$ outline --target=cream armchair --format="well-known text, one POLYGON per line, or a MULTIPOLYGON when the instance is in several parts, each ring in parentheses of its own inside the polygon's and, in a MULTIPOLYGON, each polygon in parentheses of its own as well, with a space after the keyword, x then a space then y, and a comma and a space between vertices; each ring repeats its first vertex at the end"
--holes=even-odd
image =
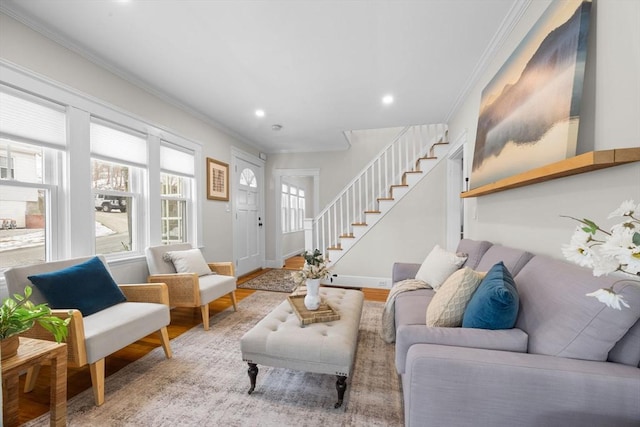
MULTIPOLYGON (((158 332, 166 358, 172 358, 167 326, 170 322, 168 287, 163 283, 149 284, 139 284, 117 285, 126 297, 126 301, 116 304, 84 317, 81 312, 73 307, 51 310, 55 315, 62 318, 71 317, 67 339, 68 357, 68 367, 78 367, 89 365, 95 403, 98 407, 104 403, 105 365, 105 357, 154 332, 158 332)), ((33 291, 31 299, 35 304, 47 302, 44 296, 29 280, 29 276, 52 272, 80 264, 93 258, 93 256, 7 269, 4 274, 10 294, 18 293, 22 294, 27 285, 32 286, 33 291)), ((26 337, 49 340, 53 340, 53 336, 37 324, 31 329, 21 335, 26 337)), ((25 386, 25 392, 32 391, 39 369, 28 370, 25 386)), ((100 256, 102 262, 109 272, 105 259, 100 256)))
POLYGON ((232 262, 219 262, 207 263, 212 272, 217 274, 203 276, 193 273, 177 273, 173 263, 165 259, 165 253, 173 251, 183 251, 193 249, 189 243, 182 243, 169 245, 153 246, 146 249, 147 262, 150 274, 147 282, 154 283, 160 282, 168 284, 170 307, 200 307, 204 330, 209 330, 209 303, 225 295, 229 295, 235 311, 237 311, 235 270, 232 262))

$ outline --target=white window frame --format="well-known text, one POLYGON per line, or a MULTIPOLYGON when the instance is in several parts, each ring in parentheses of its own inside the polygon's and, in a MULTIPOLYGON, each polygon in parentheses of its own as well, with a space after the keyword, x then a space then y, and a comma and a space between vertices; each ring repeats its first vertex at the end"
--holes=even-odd
MULTIPOLYGON (((48 260, 64 259, 95 254, 95 241, 85 237, 94 235, 94 216, 87 213, 95 211, 91 186, 86 184, 91 180, 91 154, 89 144, 89 124, 92 116, 148 135, 147 169, 140 178, 141 189, 136 201, 136 216, 139 225, 135 233, 139 251, 107 255, 107 259, 116 263, 130 259, 143 259, 142 249, 147 246, 160 243, 161 233, 159 205, 160 201, 160 140, 166 140, 193 153, 194 161, 194 174, 191 187, 192 204, 189 214, 191 224, 188 231, 193 246, 201 246, 203 237, 202 224, 202 199, 199 195, 199 189, 204 187, 202 144, 180 136, 163 127, 145 120, 110 104, 0 59, 0 83, 67 107, 67 151, 61 156, 58 169, 61 177, 57 184, 47 190, 50 194, 47 217, 51 224, 47 229, 51 235, 48 239, 53 245, 47 255, 48 260), (66 166, 73 165, 73 169, 66 166)), ((36 184, 40 188, 45 188, 44 184, 36 184)))
MULTIPOLYGON (((162 172, 161 175, 168 175, 177 177, 181 179, 183 184, 183 195, 165 194, 160 191, 161 213, 162 211, 162 203, 166 201, 176 201, 185 203, 184 215, 182 220, 184 223, 181 228, 184 230, 184 237, 182 242, 190 242, 191 238, 189 230, 193 228, 190 224, 193 217, 190 213, 193 209, 193 199, 192 194, 193 182, 193 178, 188 177, 173 173, 166 172, 162 172)), ((179 243, 169 240, 162 240, 162 223, 160 229, 162 244, 179 243)), ((161 214, 161 222, 168 221, 169 220, 162 217, 161 214)))
POLYGON ((304 226, 305 208, 301 207, 301 203, 304 207, 305 203, 304 189, 284 181, 281 184, 281 221, 282 233, 291 233, 304 231, 304 226))

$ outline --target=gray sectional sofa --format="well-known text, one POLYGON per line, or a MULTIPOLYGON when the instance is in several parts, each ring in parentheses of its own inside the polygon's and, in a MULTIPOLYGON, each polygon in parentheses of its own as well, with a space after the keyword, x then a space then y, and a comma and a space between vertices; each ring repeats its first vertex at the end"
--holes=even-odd
MULTIPOLYGON (((619 277, 593 277, 592 271, 566 262, 487 242, 464 239, 460 243, 457 251, 469 254, 465 266, 478 271, 488 271, 496 262, 503 261, 515 279, 520 301, 518 317, 515 328, 507 330, 488 330, 465 328, 426 327, 426 308, 434 293, 431 289, 414 290, 397 295, 395 303, 396 367, 402 380, 406 426, 640 426, 640 286, 627 282, 616 284, 615 289, 624 296, 630 307, 617 311, 584 294, 614 283, 619 277)), ((415 277, 419 264, 396 263, 393 268, 393 283, 415 277)))

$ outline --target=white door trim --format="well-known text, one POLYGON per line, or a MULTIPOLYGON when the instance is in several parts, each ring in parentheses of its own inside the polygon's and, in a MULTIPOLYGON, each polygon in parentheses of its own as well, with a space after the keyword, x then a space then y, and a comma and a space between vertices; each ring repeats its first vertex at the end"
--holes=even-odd
MULTIPOLYGON (((238 234, 236 230, 237 224, 235 217, 237 210, 237 201, 235 196, 236 186, 235 180, 230 178, 235 176, 235 172, 237 168, 237 159, 258 165, 261 170, 261 175, 259 178, 259 202, 260 206, 259 213, 264 222, 265 203, 265 199, 264 195, 265 187, 264 183, 265 179, 265 161, 254 155, 239 149, 235 147, 231 147, 231 169, 229 172, 230 193, 232 196, 231 202, 233 219, 233 262, 237 268, 239 255, 237 252, 236 238, 238 234)), ((260 227, 260 237, 261 267, 265 268, 265 227, 260 227)))
POLYGON ((446 245, 448 250, 454 251, 457 247, 461 237, 462 218, 461 211, 464 206, 460 194, 463 184, 463 176, 467 176, 464 159, 466 158, 466 145, 467 133, 466 129, 455 141, 452 148, 449 152, 446 160, 447 176, 446 207, 446 245))
POLYGON ((284 263, 284 258, 282 252, 282 237, 281 214, 281 202, 280 191, 282 184, 282 178, 288 176, 309 176, 313 178, 313 212, 307 215, 313 219, 319 213, 319 196, 320 186, 319 181, 320 173, 320 169, 314 168, 309 169, 275 169, 273 173, 275 180, 275 232, 275 258, 269 266, 273 268, 281 268, 284 263))

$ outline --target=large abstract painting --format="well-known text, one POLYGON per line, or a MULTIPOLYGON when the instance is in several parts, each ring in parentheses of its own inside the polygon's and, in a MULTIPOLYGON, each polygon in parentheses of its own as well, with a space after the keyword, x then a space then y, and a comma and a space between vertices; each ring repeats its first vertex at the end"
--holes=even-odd
POLYGON ((566 1, 554 1, 482 92, 480 110, 471 177, 471 188, 476 188, 525 171, 574 156, 576 152, 585 63, 587 52, 587 39, 590 17, 591 1, 574 0, 566 1))

